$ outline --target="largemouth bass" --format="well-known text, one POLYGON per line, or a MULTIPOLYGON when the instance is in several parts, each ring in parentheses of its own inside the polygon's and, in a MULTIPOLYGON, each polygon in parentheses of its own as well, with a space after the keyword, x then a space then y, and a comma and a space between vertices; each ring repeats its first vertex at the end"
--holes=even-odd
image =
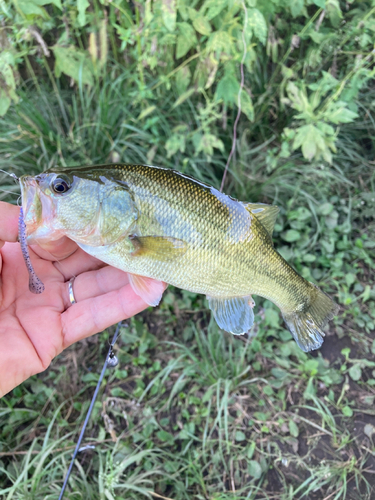
POLYGON ((300 276, 273 247, 272 232, 279 207, 262 204, 240 202, 204 183, 173 170, 139 165, 121 165, 116 164, 64 169, 52 168, 34 177, 21 176, 22 203, 29 242, 57 239, 65 235, 76 242, 84 251, 108 264, 127 272, 134 291, 150 305, 157 305, 149 298, 147 278, 153 278, 193 292, 205 294, 216 321, 222 329, 235 334, 243 334, 251 329, 254 319, 252 293, 270 300, 280 308, 285 322, 300 348, 306 352, 320 347, 324 338, 323 326, 338 312, 338 306, 317 287, 300 276))

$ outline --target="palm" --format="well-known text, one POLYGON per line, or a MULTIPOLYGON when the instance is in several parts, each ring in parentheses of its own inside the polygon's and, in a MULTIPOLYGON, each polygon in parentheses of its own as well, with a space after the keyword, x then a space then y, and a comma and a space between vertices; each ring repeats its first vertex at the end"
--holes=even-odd
MULTIPOLYGON (((148 305, 132 291, 126 273, 105 265, 96 259, 87 255, 70 240, 64 239, 49 246, 47 250, 35 246, 30 252, 33 265, 37 275, 44 282, 45 290, 42 294, 37 295, 30 293, 28 285, 29 280, 19 243, 5 243, 0 250, 0 343, 1 347, 0 358, 0 396, 4 394, 30 376, 46 369, 54 357, 71 344, 88 336, 98 332, 115 323, 139 312, 148 305), (78 277, 74 283, 74 292, 78 303, 70 306, 67 281, 74 276, 78 277)), ((165 285, 154 281, 155 297, 165 285)))

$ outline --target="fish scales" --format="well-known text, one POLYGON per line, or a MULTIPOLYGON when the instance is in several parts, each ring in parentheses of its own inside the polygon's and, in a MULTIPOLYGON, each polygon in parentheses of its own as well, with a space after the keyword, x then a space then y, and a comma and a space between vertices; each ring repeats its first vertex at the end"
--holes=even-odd
POLYGON ((234 333, 244 333, 252 324, 254 316, 252 294, 260 295, 274 302, 281 310, 288 327, 302 349, 309 350, 320 346, 324 335, 321 328, 338 311, 335 303, 315 286, 304 279, 288 264, 274 248, 271 235, 278 208, 265 205, 240 202, 206 184, 173 170, 141 165, 103 165, 65 169, 53 168, 33 178, 22 177, 23 201, 30 216, 27 220, 31 237, 50 233, 53 237, 64 234, 76 241, 85 251, 109 264, 131 273, 130 281, 135 291, 142 296, 147 284, 141 277, 154 278, 193 292, 206 294, 218 325, 234 333))
MULTIPOLYGON (((150 274, 155 278, 198 293, 223 297, 254 294, 263 296, 272 300, 280 307, 286 304, 300 303, 303 292, 304 281, 273 248, 272 242, 262 225, 238 202, 214 189, 180 174, 175 174, 172 170, 154 169, 150 177, 144 166, 132 166, 132 168, 118 169, 117 175, 129 185, 139 199, 140 206, 139 231, 141 235, 158 234, 180 238, 188 242, 189 246, 187 252, 177 259, 162 263, 147 259, 138 260, 129 258, 129 271, 141 274, 150 274), (283 298, 287 284, 292 276, 298 281, 290 289, 287 297, 283 298), (280 294, 274 284, 279 284, 284 293, 280 294), (201 236, 210 234, 209 240, 201 236)), ((126 247, 120 259, 126 259, 128 255, 126 247)))

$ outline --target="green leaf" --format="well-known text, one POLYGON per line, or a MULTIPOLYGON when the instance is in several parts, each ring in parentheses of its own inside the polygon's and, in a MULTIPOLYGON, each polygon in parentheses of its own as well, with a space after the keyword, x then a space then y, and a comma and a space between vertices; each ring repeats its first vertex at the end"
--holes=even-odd
POLYGON ((200 13, 205 16, 208 20, 210 20, 217 16, 227 5, 227 0, 206 0, 202 6, 200 10, 200 13))
POLYGON ((185 22, 180 22, 182 23, 178 23, 179 34, 177 38, 176 57, 178 59, 186 55, 187 52, 197 43, 197 39, 195 31, 189 23, 185 22))
POLYGON ((55 57, 55 73, 58 78, 62 72, 74 79, 77 82, 81 80, 83 84, 91 86, 93 85, 93 72, 92 65, 87 53, 79 50, 72 46, 67 48, 56 45, 52 47, 55 57))
MULTIPOLYGON (((254 121, 254 110, 252 101, 250 95, 243 89, 242 88, 241 97, 241 110, 247 117, 250 121, 254 121)), ((236 103, 237 105, 237 100, 236 103)))
POLYGON ((186 141, 186 136, 182 134, 173 134, 167 141, 165 145, 166 151, 167 149, 167 158, 169 158, 173 156, 177 151, 179 151, 183 153, 185 151, 186 141))
POLYGON ((176 80, 176 85, 178 93, 181 94, 185 92, 191 80, 191 72, 188 66, 183 66, 177 73, 175 78, 176 80))
POLYGON ((196 31, 203 35, 210 35, 210 34, 212 30, 211 26, 207 18, 199 14, 198 14, 193 21, 193 25, 196 31))
POLYGON ((172 107, 172 109, 176 108, 177 107, 190 97, 195 91, 195 87, 191 88, 186 91, 181 95, 179 97, 175 102, 172 107))
POLYGON ((162 430, 161 430, 156 433, 156 434, 159 439, 164 442, 174 443, 174 436, 170 433, 166 431, 162 430))
POLYGON ((265 310, 265 316, 266 324, 272 327, 273 328, 278 328, 280 319, 278 312, 273 309, 269 308, 268 308, 266 309, 265 310))
POLYGON ((176 18, 177 14, 176 5, 176 0, 162 0, 161 5, 162 15, 164 24, 168 31, 172 32, 175 30, 176 24, 176 18))
POLYGON ((304 7, 304 0, 293 0, 290 5, 291 11, 292 16, 295 17, 299 16, 302 12, 304 7))
POLYGON ((257 461, 253 460, 250 460, 248 463, 248 473, 253 477, 256 479, 258 479, 261 477, 262 473, 262 469, 260 465, 257 461))
POLYGON ((319 206, 317 210, 318 214, 320 214, 324 216, 326 216, 330 214, 334 208, 334 207, 331 203, 327 202, 326 202, 319 206))
POLYGON ((257 8, 247 9, 248 18, 246 32, 250 33, 249 34, 250 39, 253 33, 257 39, 264 45, 265 45, 267 37, 267 24, 263 15, 257 8))
POLYGON ((327 118, 331 122, 335 124, 344 123, 349 123, 359 116, 358 113, 352 111, 346 108, 346 103, 342 102, 336 102, 334 107, 330 107, 327 111, 327 118), (331 109, 335 107, 337 109, 331 109))
POLYGON ((77 0, 78 17, 77 18, 79 26, 83 27, 86 23, 86 10, 89 6, 90 4, 88 0, 77 0))
POLYGON ((314 4, 323 9, 325 9, 325 7, 326 1, 324 0, 313 0, 314 4))
POLYGON ((285 232, 281 235, 284 240, 288 242, 294 242, 300 239, 301 235, 299 231, 292 229, 285 232))
POLYGON ((289 428, 290 434, 294 437, 298 437, 299 433, 299 431, 298 427, 294 421, 290 420, 289 423, 289 428))
POLYGON ((233 104, 237 102, 239 87, 239 83, 233 73, 229 73, 222 78, 219 82, 216 89, 215 98, 218 100, 223 99, 225 104, 233 104))
POLYGON ((3 89, 0 89, 0 116, 4 116, 8 110, 10 106, 11 102, 11 100, 5 93, 3 89))
POLYGON ((233 45, 231 36, 228 32, 224 31, 216 31, 211 34, 208 40, 207 45, 207 49, 209 52, 214 51, 224 51, 227 53, 232 53, 232 45, 233 45))
POLYGON ((239 442, 244 441, 246 440, 246 436, 244 432, 240 431, 236 431, 235 436, 235 440, 239 442))
POLYGON ((224 150, 224 145, 222 141, 213 134, 206 133, 200 136, 196 143, 196 154, 202 152, 209 156, 213 156, 213 150, 214 148, 218 149, 223 152, 224 150))
POLYGON ((343 415, 348 416, 346 417, 351 417, 353 414, 353 410, 348 406, 346 406, 342 408, 342 411, 343 415))
POLYGON ((361 379, 362 375, 362 371, 359 365, 358 364, 354 364, 349 370, 349 374, 352 379, 352 380, 357 381, 361 379))
POLYGON ((45 19, 48 19, 48 15, 46 10, 40 7, 39 5, 43 5, 43 3, 40 4, 38 1, 28 0, 18 0, 15 4, 18 11, 21 11, 23 15, 30 16, 34 16, 32 15, 40 16, 45 19))

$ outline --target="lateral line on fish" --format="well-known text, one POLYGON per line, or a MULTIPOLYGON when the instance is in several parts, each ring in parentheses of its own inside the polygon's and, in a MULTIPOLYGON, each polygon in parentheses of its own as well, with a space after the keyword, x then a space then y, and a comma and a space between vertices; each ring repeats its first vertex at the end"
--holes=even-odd
POLYGON ((21 248, 22 254, 27 268, 29 273, 29 289, 31 293, 38 294, 42 293, 45 289, 43 282, 38 278, 32 265, 28 249, 26 238, 26 226, 24 221, 23 210, 21 205, 20 211, 19 222, 18 226, 19 232, 19 241, 21 248))

